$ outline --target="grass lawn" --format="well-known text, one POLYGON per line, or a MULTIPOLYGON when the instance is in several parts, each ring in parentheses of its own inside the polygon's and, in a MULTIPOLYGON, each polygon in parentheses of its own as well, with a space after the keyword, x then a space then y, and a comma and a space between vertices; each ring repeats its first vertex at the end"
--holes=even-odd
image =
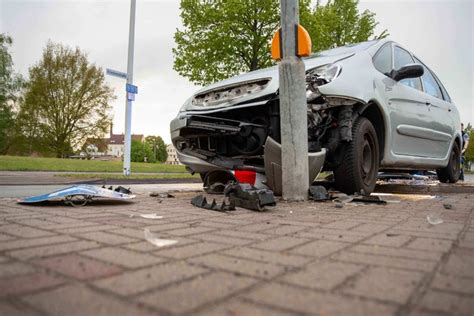
MULTIPOLYGON (((87 160, 70 159, 50 158, 23 157, 15 156, 0 156, 0 170, 7 171, 55 171, 78 172, 122 172, 123 164, 121 161, 109 161, 87 160)), ((132 172, 144 172, 148 173, 167 172, 181 172, 185 173, 185 167, 181 165, 171 165, 156 163, 132 163, 132 172)))
POLYGON ((63 174, 58 174, 54 176, 59 177, 63 177, 82 180, 87 179, 92 179, 115 180, 144 180, 167 179, 200 179, 200 176, 198 174, 192 175, 188 173, 178 174, 166 174, 132 175, 126 177, 120 174, 90 174, 86 173, 76 174, 69 174, 65 173, 63 174))

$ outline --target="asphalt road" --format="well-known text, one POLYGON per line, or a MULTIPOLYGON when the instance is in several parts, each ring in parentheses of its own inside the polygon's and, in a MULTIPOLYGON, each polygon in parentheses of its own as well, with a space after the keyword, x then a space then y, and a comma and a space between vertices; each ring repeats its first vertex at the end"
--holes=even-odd
MULTIPOLYGON (((4 174, 3 171, 0 175, 0 198, 19 198, 43 194, 64 188, 71 185, 77 184, 77 180, 73 183, 60 183, 50 182, 50 184, 44 184, 48 182, 43 182, 44 178, 42 178, 41 183, 30 182, 27 184, 21 184, 23 180, 17 179, 17 184, 4 184, 4 174)), ((182 191, 193 191, 202 189, 202 183, 161 183, 159 184, 121 184, 122 186, 131 188, 133 193, 140 194, 144 194, 156 191, 157 192, 161 192, 177 190, 182 191)), ((465 182, 474 182, 474 174, 465 174, 465 182)))

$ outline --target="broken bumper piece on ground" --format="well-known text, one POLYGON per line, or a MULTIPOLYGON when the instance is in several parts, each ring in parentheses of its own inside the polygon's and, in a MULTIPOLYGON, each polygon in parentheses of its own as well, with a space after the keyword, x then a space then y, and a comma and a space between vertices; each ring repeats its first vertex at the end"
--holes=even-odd
POLYGON ((74 206, 83 206, 92 201, 92 199, 96 198, 108 200, 127 201, 136 197, 132 195, 130 190, 122 187, 119 187, 112 191, 112 186, 108 189, 90 185, 76 185, 42 195, 35 196, 26 198, 18 201, 21 204, 32 204, 50 201, 64 201, 66 204, 74 206))
POLYGON ((230 203, 238 207, 241 207, 257 211, 263 211, 266 206, 275 206, 276 203, 274 195, 272 191, 267 189, 258 189, 249 184, 245 183, 239 184, 231 184, 227 185, 224 191, 225 196, 229 198, 230 203))
POLYGON ((199 195, 191 199, 191 204, 197 207, 209 210, 217 211, 222 212, 232 211, 235 210, 235 205, 232 205, 232 203, 226 204, 225 200, 223 200, 222 204, 218 205, 215 199, 213 199, 211 203, 208 203, 206 197, 203 196, 203 195, 199 195))
POLYGON ((191 200, 191 204, 198 207, 206 209, 224 212, 234 210, 235 210, 235 206, 257 211, 263 211, 266 206, 275 206, 276 204, 275 198, 272 191, 267 189, 258 189, 249 184, 245 183, 238 184, 230 183, 225 187, 224 192, 225 198, 228 198, 230 204, 226 204, 225 199, 223 201, 221 205, 218 205, 215 199, 210 203, 208 203, 206 197, 199 195, 195 197, 191 200))

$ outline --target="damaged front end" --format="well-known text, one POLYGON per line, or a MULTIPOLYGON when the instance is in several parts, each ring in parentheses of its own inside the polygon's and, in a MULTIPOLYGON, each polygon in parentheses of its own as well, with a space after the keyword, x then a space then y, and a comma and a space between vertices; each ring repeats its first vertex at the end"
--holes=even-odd
MULTIPOLYGON (((281 150, 279 97, 277 92, 268 94, 218 110, 182 112, 171 124, 172 138, 180 159, 191 172, 200 172, 204 180, 206 175, 219 169, 223 177, 211 177, 221 182, 236 180, 231 171, 240 170, 251 171, 265 175, 264 184, 277 195, 282 194, 281 173, 281 150)), ((308 150, 310 181, 311 183, 322 170, 331 170, 342 161, 344 144, 352 140, 353 107, 360 101, 346 97, 323 95, 318 88, 328 84, 341 73, 341 66, 337 64, 328 64, 307 71, 308 150)), ((243 92, 235 87, 215 90, 196 96, 193 101, 200 104, 207 103, 213 106, 212 98, 233 95, 243 92)), ((256 81, 255 86, 247 88, 245 94, 251 94, 250 90, 263 90, 268 81, 256 81)))

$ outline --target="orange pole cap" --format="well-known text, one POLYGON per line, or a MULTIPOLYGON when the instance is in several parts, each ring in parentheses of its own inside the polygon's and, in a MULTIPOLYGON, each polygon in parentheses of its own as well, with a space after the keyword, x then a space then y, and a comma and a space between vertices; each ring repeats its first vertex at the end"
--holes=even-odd
MULTIPOLYGON (((310 55, 312 51, 312 42, 309 34, 305 28, 300 25, 296 25, 296 55, 299 57, 305 57, 310 55)), ((271 49, 271 55, 274 60, 282 60, 282 49, 281 28, 275 32, 272 40, 271 49)))

